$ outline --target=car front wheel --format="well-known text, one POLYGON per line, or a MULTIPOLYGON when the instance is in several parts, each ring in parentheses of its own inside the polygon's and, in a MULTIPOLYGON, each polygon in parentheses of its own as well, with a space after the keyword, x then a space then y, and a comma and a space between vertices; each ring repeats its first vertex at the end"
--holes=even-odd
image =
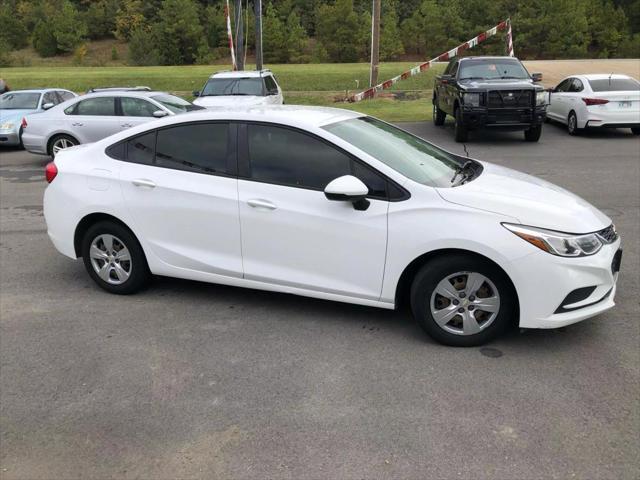
POLYGON ((568 133, 571 135, 577 135, 581 133, 582 129, 578 128, 578 121, 577 116, 575 112, 571 111, 569 114, 567 121, 567 125, 568 133))
POLYGON ((462 117, 462 113, 460 108, 455 110, 455 127, 454 131, 455 141, 460 143, 468 141, 468 131, 463 121, 462 117))
POLYGON ((105 221, 94 224, 88 229, 83 238, 81 251, 86 270, 95 282, 106 291, 117 294, 131 294, 143 288, 148 282, 150 274, 142 248, 133 234, 125 227, 115 222, 105 221))
POLYGON ((452 346, 469 347, 483 344, 493 339, 500 334, 514 317, 516 310, 515 294, 507 277, 497 266, 474 256, 456 255, 436 258, 428 262, 415 277, 411 291, 411 305, 414 316, 423 329, 438 342, 452 346))
POLYGON ((542 131, 542 125, 535 125, 524 131, 524 136, 526 141, 531 142, 536 142, 540 139, 542 131))

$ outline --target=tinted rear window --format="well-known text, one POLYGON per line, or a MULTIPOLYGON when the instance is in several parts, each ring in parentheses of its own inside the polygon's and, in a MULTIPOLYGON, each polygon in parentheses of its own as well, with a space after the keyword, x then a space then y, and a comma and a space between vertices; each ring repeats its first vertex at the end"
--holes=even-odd
POLYGON ((616 78, 609 79, 589 80, 591 87, 594 92, 623 91, 640 91, 640 82, 630 78, 626 79, 616 78))
POLYGON ((205 124, 194 124, 167 128, 158 131, 155 164, 160 167, 199 172, 216 173, 227 173, 227 143, 229 125, 225 123, 207 123, 205 124))

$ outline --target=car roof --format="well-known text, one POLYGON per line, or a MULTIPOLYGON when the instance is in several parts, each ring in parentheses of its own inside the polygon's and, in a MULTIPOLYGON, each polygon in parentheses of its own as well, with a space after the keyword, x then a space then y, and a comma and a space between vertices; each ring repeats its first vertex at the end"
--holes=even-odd
POLYGON ((256 78, 271 74, 271 70, 266 69, 258 71, 254 70, 242 71, 222 71, 213 73, 209 78, 256 78))
POLYGON ((459 59, 460 61, 473 60, 510 60, 519 61, 519 59, 515 57, 507 56, 471 56, 467 57, 462 57, 459 59))
POLYGON ((111 97, 117 96, 136 97, 145 98, 161 94, 170 94, 167 92, 162 91, 122 90, 106 90, 104 91, 90 92, 83 95, 79 98, 104 97, 104 96, 111 97))
POLYGON ((610 78, 615 79, 626 79, 633 78, 623 74, 616 74, 608 73, 606 74, 589 74, 573 75, 573 77, 580 77, 585 78, 588 80, 605 80, 610 78))
POLYGON ((69 91, 70 93, 70 90, 62 88, 55 88, 47 87, 49 88, 31 89, 13 89, 4 93, 45 93, 51 91, 69 91))

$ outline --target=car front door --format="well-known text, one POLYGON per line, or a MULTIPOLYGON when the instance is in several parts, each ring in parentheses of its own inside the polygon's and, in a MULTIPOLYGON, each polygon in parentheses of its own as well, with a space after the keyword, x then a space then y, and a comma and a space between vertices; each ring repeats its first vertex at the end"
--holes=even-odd
POLYGON ((239 126, 239 177, 238 185, 244 271, 246 279, 329 294, 349 296, 378 301, 382 287, 387 239, 387 220, 388 202, 384 196, 384 179, 382 188, 374 186, 378 174, 327 142, 300 130, 269 124, 250 124, 239 126), (369 190, 373 193, 368 210, 358 211, 348 202, 327 200, 322 189, 333 179, 348 174, 358 175, 369 182, 369 190))
POLYGON ((172 268, 170 275, 179 276, 181 269, 229 277, 242 278, 242 267, 236 167, 236 125, 225 122, 200 122, 163 128, 135 137, 115 146, 117 155, 126 156, 119 173, 122 191, 133 218, 135 227, 146 244, 160 260, 172 268))
POLYGON ((121 121, 120 126, 122 130, 136 126, 154 119, 153 113, 158 110, 165 110, 144 99, 132 97, 118 97, 116 100, 116 108, 121 115, 121 121))
POLYGON ((87 143, 94 142, 118 132, 121 130, 120 124, 122 120, 116 114, 114 97, 103 96, 84 99, 65 109, 69 129, 81 143, 87 143))
POLYGON ((547 110, 547 116, 555 120, 566 121, 566 117, 568 113, 568 108, 567 91, 572 83, 572 78, 567 78, 561 82, 558 86, 554 88, 550 94, 550 103, 547 110))

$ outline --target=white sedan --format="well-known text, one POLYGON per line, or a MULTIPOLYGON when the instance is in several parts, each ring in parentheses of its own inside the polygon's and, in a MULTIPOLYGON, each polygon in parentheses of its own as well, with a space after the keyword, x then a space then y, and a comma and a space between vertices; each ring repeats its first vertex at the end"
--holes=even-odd
POLYGON ((558 84, 550 93, 550 103, 547 109, 547 118, 553 120, 565 123, 571 135, 576 135, 586 128, 598 127, 607 128, 630 128, 635 135, 640 135, 640 82, 626 75, 612 74, 572 75, 558 84))
POLYGON ((101 288, 116 294, 133 293, 147 284, 152 274, 288 293, 390 309, 408 301, 419 324, 435 339, 448 345, 469 346, 488 342, 510 324, 528 328, 556 328, 600 314, 613 306, 621 253, 620 240, 609 218, 584 200, 550 183, 506 168, 454 155, 385 122, 354 112, 338 109, 292 106, 186 113, 142 125, 94 143, 65 149, 47 166, 44 211, 50 240, 61 253, 74 259, 82 257, 88 273, 101 288))

